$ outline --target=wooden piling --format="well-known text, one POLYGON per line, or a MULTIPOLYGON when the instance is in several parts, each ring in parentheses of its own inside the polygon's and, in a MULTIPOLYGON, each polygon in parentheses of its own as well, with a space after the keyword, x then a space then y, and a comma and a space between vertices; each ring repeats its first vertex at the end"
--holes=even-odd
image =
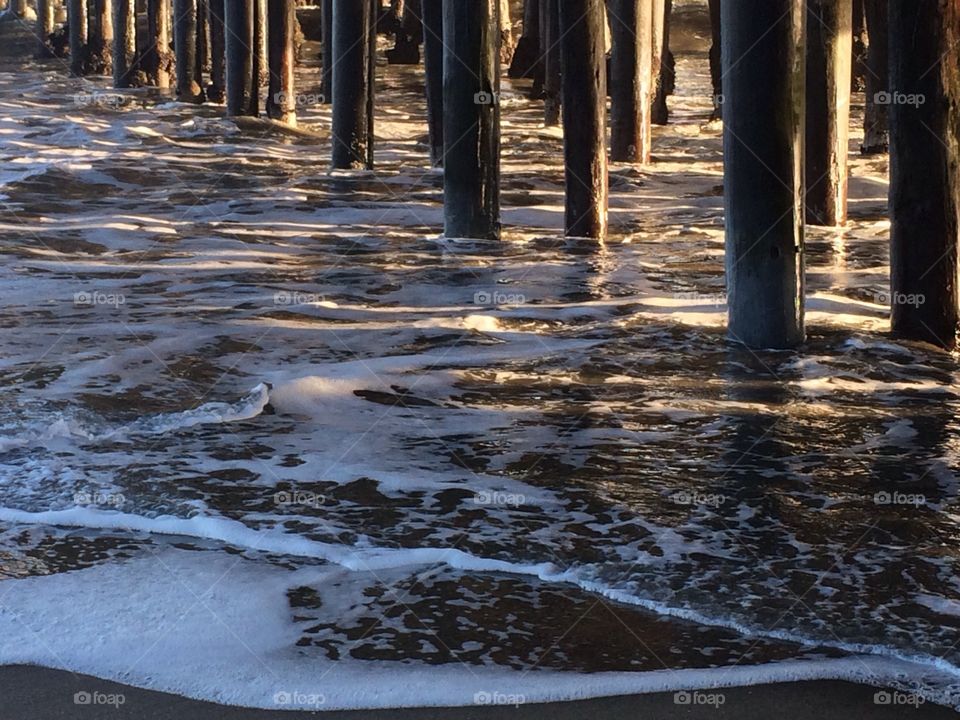
POLYGON ((52 49, 50 37, 54 30, 54 0, 36 0, 36 31, 38 38, 38 43, 36 51, 36 57, 41 58, 47 58, 52 56, 52 49))
POLYGON ((176 97, 181 102, 201 103, 204 98, 202 86, 197 77, 198 60, 197 55, 197 0, 173 0, 174 20, 174 48, 176 63, 176 97))
POLYGON ((333 0, 333 54, 335 59, 332 80, 333 102, 332 135, 332 168, 373 168, 373 121, 375 50, 376 31, 371 0, 333 0))
POLYGON ((669 120, 668 98, 674 91, 675 60, 669 46, 671 16, 672 12, 672 0, 654 0, 653 46, 654 54, 653 64, 655 71, 654 76, 653 97, 651 105, 651 120, 653 124, 666 125, 669 120))
POLYGON ((111 74, 112 57, 113 31, 111 0, 88 0, 87 9, 87 61, 88 65, 87 72, 91 74, 111 74))
POLYGON ((547 127, 560 125, 561 117, 561 98, 562 92, 561 77, 560 8, 560 0, 541 0, 540 13, 540 31, 542 42, 543 86, 544 108, 544 123, 547 127))
POLYGON ((891 303, 892 330, 895 337, 929 342, 948 349, 956 348, 958 317, 958 204, 960 196, 960 4, 935 0, 889 0, 889 38, 890 76, 889 118, 890 129, 891 303))
POLYGON ((713 95, 714 110, 711 119, 721 119, 723 113, 722 109, 723 103, 723 77, 721 57, 722 40, 721 19, 721 0, 709 0, 709 11, 711 22, 711 44, 709 52, 709 62, 713 95))
POLYGON ((270 0, 268 7, 268 50, 269 78, 266 110, 268 117, 294 127, 297 125, 296 106, 296 94, 294 80, 295 63, 294 40, 296 19, 294 0, 270 0))
POLYGON ((852 43, 852 6, 849 0, 806 0, 807 13, 805 178, 806 188, 805 210, 807 223, 825 226, 837 226, 845 223, 847 215, 849 126, 851 85, 852 43))
POLYGON ((606 104, 607 100, 604 9, 603 0, 564 0, 560 5, 560 27, 562 68, 564 147, 566 189, 565 230, 567 236, 605 239, 608 219, 608 178, 606 144, 606 104))
POLYGON ((332 103, 332 75, 334 62, 333 47, 333 0, 321 0, 322 44, 321 55, 321 85, 322 103, 327 104, 332 103))
POLYGON ((537 74, 537 67, 540 61, 541 45, 539 16, 540 12, 540 0, 525 0, 523 17, 522 34, 518 41, 507 75, 512 78, 534 78, 537 74))
POLYGON ((258 116, 259 99, 254 90, 258 84, 254 78, 254 31, 255 9, 254 0, 225 0, 224 7, 226 76, 226 108, 228 116, 258 116))
POLYGON ((868 43, 866 63, 866 98, 864 128, 864 141, 861 147, 861 153, 866 155, 887 153, 889 147, 888 126, 888 105, 885 101, 889 95, 889 53, 888 0, 864 0, 868 43))
POLYGON ((138 68, 136 64, 136 16, 134 0, 112 0, 114 39, 112 50, 113 79, 114 87, 119 88, 127 88, 133 86, 138 68))
POLYGON ((612 43, 609 81, 611 102, 611 160, 619 162, 649 162, 651 153, 652 68, 653 16, 653 0, 609 0, 608 6, 612 43))
POLYGON ((87 49, 87 18, 88 12, 86 0, 66 0, 67 6, 69 36, 70 68, 71 75, 78 77, 85 74, 87 65, 86 57, 87 49))
POLYGON ((210 40, 210 81, 207 92, 208 99, 214 102, 223 102, 225 98, 226 73, 225 68, 225 47, 224 0, 207 0, 208 24, 210 40))
POLYGON ((428 122, 431 162, 434 167, 443 167, 443 60, 443 0, 421 0, 421 17, 423 29, 424 45, 425 88, 428 116, 428 122))
POLYGON ((443 40, 444 202, 445 236, 451 238, 497 239, 500 233, 500 109, 499 0, 443 0, 443 40))
POLYGON ((804 0, 732 0, 722 3, 722 61, 724 84, 724 174, 726 221, 726 270, 730 337, 754 348, 790 348, 804 341, 804 259, 802 201, 802 157, 804 114, 804 0))
POLYGON ((171 0, 147 0, 147 48, 144 54, 143 64, 147 83, 162 89, 170 88, 170 77, 172 65, 172 57, 170 51, 171 23, 171 0))

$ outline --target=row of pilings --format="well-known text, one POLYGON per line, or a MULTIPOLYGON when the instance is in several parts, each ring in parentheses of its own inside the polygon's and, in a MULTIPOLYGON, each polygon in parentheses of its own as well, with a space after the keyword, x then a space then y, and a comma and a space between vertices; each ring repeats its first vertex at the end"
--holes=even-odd
MULTIPOLYGON (((865 153, 890 152, 891 312, 894 335, 954 349, 958 322, 958 174, 960 166, 960 0, 708 0, 714 40, 711 59, 716 117, 723 118, 727 293, 730 337, 754 348, 789 348, 804 341, 804 225, 842 226, 846 222, 851 81, 859 75, 866 79, 865 153)), ((394 0, 385 12, 380 0, 322 0, 323 96, 333 101, 331 167, 372 169, 377 31, 386 11, 394 13, 399 41, 412 21, 423 41, 431 160, 444 168, 445 236, 494 239, 500 235, 500 85, 504 27, 510 25, 507 0, 394 0)), ((525 0, 522 35, 508 73, 535 79, 535 93, 544 100, 544 125, 563 124, 566 236, 602 240, 607 236, 608 161, 650 163, 652 122, 665 122, 670 79, 668 57, 670 0, 525 0)), ((142 0, 142 13, 135 0, 66 0, 70 69, 76 76, 101 71, 109 64, 118 89, 140 83, 175 88, 177 98, 188 102, 225 101, 228 115, 259 115, 262 80, 267 79, 267 117, 296 124, 294 76, 297 23, 295 0, 142 0), (209 58, 209 84, 203 84, 204 58, 209 58)), ((54 0, 37 0, 37 30, 46 51, 53 36, 54 0)))

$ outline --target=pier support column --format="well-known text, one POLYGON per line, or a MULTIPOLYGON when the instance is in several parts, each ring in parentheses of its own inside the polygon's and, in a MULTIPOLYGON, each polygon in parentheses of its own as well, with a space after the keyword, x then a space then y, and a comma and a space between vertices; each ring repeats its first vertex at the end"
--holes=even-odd
POLYGON ((566 182, 565 225, 566 236, 605 239, 608 219, 608 176, 606 142, 606 105, 607 99, 605 41, 605 21, 603 0, 564 0, 560 5, 560 18, 562 66, 565 178, 566 182))
POLYGON ((804 254, 802 153, 804 126, 804 0, 730 0, 722 3, 722 61, 724 84, 724 172, 726 223, 726 268, 730 337, 754 348, 790 348, 804 341, 804 254))
POLYGON ((136 16, 134 0, 112 0, 114 37, 112 52, 113 76, 114 88, 130 88, 134 83, 137 70, 136 63, 136 16))
POLYGON ((332 76, 334 60, 333 49, 333 0, 321 0, 321 23, 322 37, 321 60, 321 91, 323 104, 328 104, 332 103, 332 76))
POLYGON ((499 102, 500 80, 500 33, 498 0, 443 0, 443 40, 444 202, 445 236, 451 238, 498 239, 500 232, 500 113, 499 102))
POLYGON ((421 0, 421 15, 424 43, 425 90, 427 104, 431 162, 434 167, 443 166, 443 56, 444 51, 443 38, 443 0, 421 0))
POLYGON ((374 160, 374 92, 376 29, 371 0, 333 0, 333 39, 332 44, 334 59, 332 82, 333 104, 332 133, 332 168, 373 168, 374 160))
POLYGON ((88 12, 87 31, 87 51, 88 73, 93 74, 111 74, 113 31, 111 0, 88 0, 87 7, 88 12))
POLYGON ((173 0, 174 18, 174 48, 176 60, 176 96, 179 101, 199 103, 204 99, 202 86, 198 74, 197 33, 197 0, 173 0))
POLYGON ((147 49, 144 55, 144 69, 147 83, 162 89, 170 88, 170 74, 172 63, 172 57, 169 49, 171 33, 170 25, 171 19, 171 0, 147 0, 147 49))
POLYGON ((652 74, 653 0, 608 0, 609 20, 613 45, 610 65, 611 127, 611 161, 649 163, 651 151, 652 74))
POLYGON ((526 78, 533 79, 537 74, 537 67, 539 63, 541 50, 540 25, 540 0, 525 0, 523 18, 522 34, 518 41, 507 75, 512 78, 526 78))
POLYGON ((890 153, 891 275, 892 333, 899 338, 926 341, 951 350, 956 347, 958 316, 958 207, 960 200, 960 15, 960 6, 956 1, 926 0, 889 0, 890 103, 890 153))
POLYGON ((294 38, 296 21, 294 0, 271 0, 268 6, 268 43, 269 87, 266 111, 270 118, 292 126, 297 126, 296 109, 296 96, 294 80, 295 64, 294 38))
POLYGON ((852 6, 850 0, 807 0, 805 181, 806 185, 805 217, 807 223, 824 226, 844 225, 847 216, 849 127, 852 61, 852 6))
POLYGON ((540 13, 540 33, 542 40, 543 89, 544 105, 544 124, 549 127, 559 125, 561 118, 561 68, 562 64, 560 34, 560 0, 541 0, 540 13))
POLYGON ((675 59, 669 47, 670 25, 672 10, 672 0, 655 0, 654 5, 653 43, 654 59, 654 93, 652 101, 652 123, 659 125, 667 125, 669 118, 668 97, 674 92, 675 80, 675 59))
POLYGON ((259 111, 258 82, 254 77, 254 31, 255 9, 254 0, 225 0, 224 5, 226 75, 226 107, 228 116, 257 116, 259 111))
POLYGON ((38 44, 36 52, 36 57, 41 58, 47 58, 53 55, 50 40, 50 36, 53 32, 54 28, 54 0, 37 0, 36 5, 36 31, 38 38, 38 44))
POLYGON ((889 148, 888 121, 889 69, 889 53, 888 0, 864 0, 865 5, 867 36, 868 42, 866 64, 866 99, 864 125, 864 141, 861 147, 861 153, 865 155, 886 153, 889 148))
POLYGON ((208 99, 214 102, 223 102, 225 98, 226 73, 225 68, 225 47, 224 0, 208 0, 207 4, 209 33, 210 37, 210 81, 207 92, 208 99))
POLYGON ((71 75, 78 77, 86 74, 87 64, 87 20, 88 10, 86 0, 66 0, 67 8, 69 36, 70 70, 71 75))
POLYGON ((709 60, 713 97, 714 111, 712 116, 714 120, 722 118, 723 93, 723 76, 721 56, 722 38, 721 0, 709 0, 709 11, 711 22, 711 44, 709 52, 709 60))

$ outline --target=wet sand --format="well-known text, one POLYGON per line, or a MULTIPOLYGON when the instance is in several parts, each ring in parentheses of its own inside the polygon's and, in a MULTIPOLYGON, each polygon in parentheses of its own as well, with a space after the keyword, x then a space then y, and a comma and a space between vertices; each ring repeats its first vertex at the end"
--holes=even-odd
POLYGON ((675 703, 674 693, 625 696, 561 703, 455 708, 402 709, 381 711, 321 712, 271 711, 231 707, 185 699, 174 695, 137 689, 82 675, 36 667, 18 666, 0 668, 0 719, 50 720, 63 718, 157 720, 171 718, 182 720, 247 720, 270 718, 322 717, 326 720, 521 720, 579 720, 586 717, 607 720, 653 720, 659 718, 679 718, 725 720, 816 718, 822 720, 891 719, 913 718, 920 720, 957 717, 958 713, 935 705, 877 704, 875 688, 842 682, 800 682, 702 691, 700 705, 675 703), (78 705, 73 701, 76 693, 96 693, 118 700, 116 704, 78 705), (722 702, 706 703, 710 694, 722 696, 722 702))

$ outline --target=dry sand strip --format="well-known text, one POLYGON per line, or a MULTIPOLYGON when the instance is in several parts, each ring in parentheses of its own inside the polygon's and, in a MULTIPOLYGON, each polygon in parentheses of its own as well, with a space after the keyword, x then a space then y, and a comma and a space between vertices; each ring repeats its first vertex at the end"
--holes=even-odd
POLYGON ((133 688, 87 676, 30 666, 0 667, 0 720, 127 720, 246 720, 316 718, 323 720, 550 720, 581 720, 586 717, 601 720, 655 720, 670 718, 725 720, 787 720, 813 718, 820 720, 934 720, 960 717, 960 713, 928 703, 910 704, 906 696, 894 697, 892 693, 861 685, 837 681, 812 681, 709 690, 685 697, 686 704, 676 702, 673 693, 613 697, 565 703, 340 712, 270 711, 232 707, 190 700, 175 695, 133 688), (85 698, 97 692, 97 703, 82 704, 85 698))

